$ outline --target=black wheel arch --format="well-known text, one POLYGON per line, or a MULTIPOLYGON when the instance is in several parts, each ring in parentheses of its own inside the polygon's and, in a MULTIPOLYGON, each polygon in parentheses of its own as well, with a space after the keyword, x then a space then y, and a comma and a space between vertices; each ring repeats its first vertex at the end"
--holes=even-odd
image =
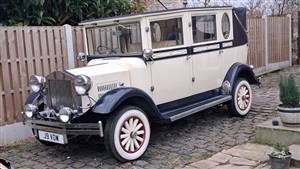
POLYGON ((231 85, 232 86, 234 86, 235 82, 240 78, 243 78, 247 80, 250 84, 259 85, 260 83, 258 79, 255 75, 252 69, 249 65, 240 63, 236 63, 231 66, 226 75, 224 81, 228 81, 231 85))
POLYGON ((114 89, 110 91, 109 91, 102 96, 91 109, 93 113, 106 114, 110 114, 112 113, 120 107, 127 105, 135 106, 141 108, 147 115, 151 121, 154 120, 154 121, 161 120, 162 118, 157 107, 151 97, 145 92, 140 89, 132 87, 123 87, 121 88, 114 89))
POLYGON ((43 100, 44 96, 41 92, 41 91, 37 92, 31 92, 29 96, 26 98, 25 105, 28 104, 38 105, 37 104, 38 102, 42 100, 43 100))

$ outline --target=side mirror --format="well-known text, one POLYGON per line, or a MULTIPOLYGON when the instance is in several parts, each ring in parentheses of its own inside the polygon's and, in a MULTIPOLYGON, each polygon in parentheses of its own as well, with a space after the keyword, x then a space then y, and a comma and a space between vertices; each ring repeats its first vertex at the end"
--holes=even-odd
POLYGON ((154 53, 152 49, 144 49, 143 54, 143 58, 144 56, 145 60, 153 60, 153 57, 154 53))
POLYGON ((82 62, 88 61, 87 60, 87 55, 84 54, 86 53, 80 53, 82 52, 78 53, 77 58, 76 56, 77 60, 78 60, 82 62))

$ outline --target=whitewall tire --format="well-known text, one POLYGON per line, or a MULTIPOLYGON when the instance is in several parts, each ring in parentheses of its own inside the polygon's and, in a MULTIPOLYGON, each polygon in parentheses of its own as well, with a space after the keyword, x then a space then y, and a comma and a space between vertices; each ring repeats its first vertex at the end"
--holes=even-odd
POLYGON ((105 129, 105 145, 108 151, 118 160, 122 162, 130 161, 135 160, 142 156, 146 150, 148 146, 150 138, 150 124, 148 119, 145 113, 140 108, 132 106, 127 106, 119 109, 116 113, 112 115, 110 119, 107 121, 105 129))
POLYGON ((248 114, 251 108, 253 95, 252 94, 252 90, 250 85, 248 81, 244 79, 238 79, 234 86, 232 94, 232 99, 229 104, 229 112, 234 115, 240 116, 244 116, 248 114))

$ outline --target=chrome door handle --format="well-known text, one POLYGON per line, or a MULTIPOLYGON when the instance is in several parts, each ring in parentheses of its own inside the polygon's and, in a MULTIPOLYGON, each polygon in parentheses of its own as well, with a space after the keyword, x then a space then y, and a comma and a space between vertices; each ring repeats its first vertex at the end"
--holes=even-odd
POLYGON ((224 50, 219 50, 219 54, 225 53, 224 52, 224 50))
POLYGON ((191 55, 187 55, 186 60, 187 60, 191 59, 191 55))

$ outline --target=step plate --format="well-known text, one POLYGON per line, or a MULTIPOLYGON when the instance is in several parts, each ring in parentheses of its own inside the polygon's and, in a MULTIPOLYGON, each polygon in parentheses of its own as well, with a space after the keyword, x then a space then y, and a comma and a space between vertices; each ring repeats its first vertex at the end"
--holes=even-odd
POLYGON ((209 108, 220 104, 228 101, 232 99, 232 96, 228 95, 230 96, 226 96, 220 99, 218 99, 208 103, 202 105, 191 109, 175 115, 171 116, 170 119, 171 122, 175 121, 188 116, 198 112, 209 108))

